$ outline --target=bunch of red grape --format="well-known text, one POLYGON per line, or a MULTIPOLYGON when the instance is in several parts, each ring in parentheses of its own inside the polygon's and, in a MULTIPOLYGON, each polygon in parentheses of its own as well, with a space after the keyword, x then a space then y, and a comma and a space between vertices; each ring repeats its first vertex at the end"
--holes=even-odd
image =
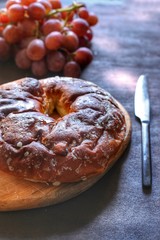
POLYGON ((87 66, 93 60, 93 54, 90 48, 90 43, 93 37, 92 26, 96 25, 98 21, 97 16, 93 13, 89 12, 85 4, 79 3, 74 3, 71 5, 63 8, 60 0, 8 0, 6 3, 5 8, 0 9, 0 61, 6 61, 11 58, 13 58, 18 68, 23 69, 31 69, 32 73, 37 77, 43 77, 49 72, 56 74, 61 73, 65 76, 75 77, 79 77, 83 68, 87 66))

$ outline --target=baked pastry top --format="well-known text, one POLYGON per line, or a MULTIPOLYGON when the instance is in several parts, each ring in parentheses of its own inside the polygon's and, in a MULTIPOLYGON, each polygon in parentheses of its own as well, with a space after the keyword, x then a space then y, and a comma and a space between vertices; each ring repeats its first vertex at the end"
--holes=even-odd
POLYGON ((0 170, 16 176, 33 181, 44 182, 51 182, 57 185, 61 183, 81 181, 103 173, 113 164, 119 155, 119 152, 123 152, 128 142, 127 127, 125 116, 126 112, 120 106, 118 102, 106 91, 93 83, 78 79, 59 77, 38 80, 31 78, 25 78, 9 83, 0 86, 0 170))

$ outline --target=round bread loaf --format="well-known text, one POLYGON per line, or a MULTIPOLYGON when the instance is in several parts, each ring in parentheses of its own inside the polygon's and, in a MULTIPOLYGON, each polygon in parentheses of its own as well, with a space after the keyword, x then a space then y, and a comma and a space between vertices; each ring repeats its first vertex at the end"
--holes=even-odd
POLYGON ((0 170, 5 172, 31 181, 44 182, 50 182, 56 185, 63 183, 71 183, 89 179, 91 177, 101 175, 108 170, 124 151, 130 139, 130 118, 124 108, 107 92, 91 82, 76 79, 59 77, 38 80, 31 78, 25 78, 9 83, 0 86, 0 170))

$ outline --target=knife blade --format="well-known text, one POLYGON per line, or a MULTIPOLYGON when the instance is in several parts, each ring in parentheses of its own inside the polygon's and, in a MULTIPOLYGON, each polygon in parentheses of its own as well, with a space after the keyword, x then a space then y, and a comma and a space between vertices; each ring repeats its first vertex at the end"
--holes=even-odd
POLYGON ((135 110, 135 116, 140 119, 141 123, 142 137, 142 183, 143 187, 151 187, 152 183, 152 179, 151 162, 151 154, 150 135, 150 102, 148 88, 148 79, 146 75, 141 75, 138 80, 136 86, 134 102, 135 110))

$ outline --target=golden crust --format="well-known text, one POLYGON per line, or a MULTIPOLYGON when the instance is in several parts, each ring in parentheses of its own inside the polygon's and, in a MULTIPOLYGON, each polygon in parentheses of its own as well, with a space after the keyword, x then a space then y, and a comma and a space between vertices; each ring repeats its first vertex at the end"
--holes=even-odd
POLYGON ((0 137, 0 169, 10 174, 34 181, 45 182, 52 182, 56 184, 70 182, 75 182, 102 175, 111 167, 124 151, 130 139, 131 125, 129 116, 125 109, 107 92, 96 85, 92 83, 78 79, 56 77, 40 80, 28 78, 21 79, 14 82, 5 84, 0 87, 0 120, 1 124, 0 137))

